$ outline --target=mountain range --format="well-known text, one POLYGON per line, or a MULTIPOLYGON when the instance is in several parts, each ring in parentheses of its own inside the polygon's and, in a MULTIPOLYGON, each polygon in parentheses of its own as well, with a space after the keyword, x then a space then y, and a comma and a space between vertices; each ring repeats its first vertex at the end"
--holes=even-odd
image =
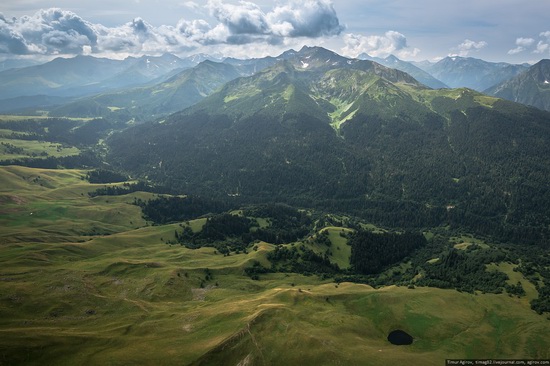
POLYGON ((159 115, 164 115, 178 111, 194 104, 213 92, 228 81, 244 75, 244 72, 237 67, 228 64, 203 61, 195 67, 183 70, 170 77, 162 82, 150 85, 124 89, 100 94, 95 96, 82 98, 67 104, 51 109, 50 116, 91 117, 121 118, 125 120, 135 118, 142 120, 159 115))
POLYGON ((71 97, 87 95, 113 89, 133 86, 149 82, 165 75, 173 70, 191 67, 197 65, 189 60, 181 59, 173 55, 167 54, 158 57, 146 56, 138 58, 129 57, 123 60, 114 60, 89 56, 77 56, 73 58, 57 58, 44 64, 12 69, 0 72, 0 82, 4 86, 0 91, 0 98, 5 99, 26 96, 44 95, 62 97, 71 97))
MULTIPOLYGON (((118 60, 100 59, 89 56, 79 56, 69 59, 58 58, 45 64, 10 69, 0 72, 0 81, 6 86, 0 92, 0 112, 33 114, 33 110, 51 110, 56 106, 64 106, 55 115, 62 113, 77 114, 81 112, 98 117, 107 117, 115 110, 117 119, 122 112, 117 112, 122 108, 126 116, 145 118, 172 113, 194 103, 206 95, 205 90, 198 92, 191 87, 189 96, 182 92, 185 75, 181 72, 192 68, 205 61, 211 62, 209 68, 219 68, 210 79, 214 79, 216 75, 223 74, 227 68, 218 64, 230 65, 236 68, 237 76, 249 76, 281 60, 293 57, 298 52, 290 50, 278 56, 244 60, 200 55, 191 56, 183 59, 170 54, 118 60), (179 108, 168 100, 163 100, 163 96, 169 99, 176 95, 189 102, 179 108), (129 100, 140 106, 147 103, 147 107, 130 110, 129 100), (168 90, 174 88, 180 91, 168 90)), ((472 58, 448 57, 436 63, 403 61, 392 55, 385 58, 378 58, 363 54, 357 58, 376 62, 387 67, 404 71, 423 84, 433 89, 466 87, 492 94, 491 88, 527 71, 529 64, 513 65, 505 63, 494 63, 472 58)), ((539 88, 532 88, 528 91, 509 91, 504 94, 538 94, 539 88)), ((232 78, 227 75, 220 78, 216 86, 220 86, 232 78)), ((521 101, 521 97, 506 97, 503 93, 504 98, 521 101)), ((200 78, 195 80, 196 85, 203 84, 200 78)), ((545 102, 539 102, 536 106, 543 106, 545 102)), ((543 95, 541 101, 549 98, 543 95)))
POLYGON ((482 60, 469 57, 449 56, 441 60, 434 64, 416 64, 435 78, 441 81, 452 88, 467 87, 481 92, 503 81, 511 78, 519 74, 527 69, 529 65, 524 64, 520 65, 515 65, 502 62, 498 63, 489 62, 482 60))
POLYGON ((532 66, 524 72, 510 79, 496 85, 486 90, 485 93, 501 98, 510 100, 542 109, 550 111, 550 60, 545 59, 532 66))
MULTIPOLYGON (((295 58, 297 51, 290 50, 277 57, 267 57, 259 59, 240 60, 229 58, 223 62, 203 61, 194 67, 180 71, 160 82, 142 86, 103 93, 93 96, 81 98, 56 108, 50 108, 50 116, 89 117, 102 117, 128 119, 145 119, 165 115, 176 112, 194 104, 213 92, 227 82, 241 76, 249 76, 275 64, 280 61, 295 58)), ((327 60, 332 58, 331 62, 337 64, 352 61, 326 50, 327 60)), ((305 58, 301 67, 307 64, 305 58)), ((334 64, 324 66, 334 67, 334 64)))
POLYGON ((406 72, 412 76, 417 80, 427 86, 434 89, 448 88, 448 86, 428 73, 412 63, 401 60, 395 56, 391 55, 385 58, 372 57, 364 53, 358 56, 359 59, 371 60, 381 64, 388 67, 397 69, 406 72))
POLYGON ((550 173, 550 160, 540 158, 550 155, 550 113, 481 94, 470 89, 430 89, 406 73, 369 61, 347 59, 322 48, 306 48, 254 75, 230 81, 219 90, 191 107, 168 117, 131 128, 109 138, 110 163, 134 174, 181 191, 217 197, 239 197, 242 201, 268 200, 305 205, 334 205, 339 209, 370 213, 389 224, 402 223, 425 225, 429 223, 459 222, 486 232, 515 236, 524 235, 522 228, 533 227, 543 228, 550 223, 548 217, 536 208, 541 204, 550 204, 550 192, 545 179, 550 173))

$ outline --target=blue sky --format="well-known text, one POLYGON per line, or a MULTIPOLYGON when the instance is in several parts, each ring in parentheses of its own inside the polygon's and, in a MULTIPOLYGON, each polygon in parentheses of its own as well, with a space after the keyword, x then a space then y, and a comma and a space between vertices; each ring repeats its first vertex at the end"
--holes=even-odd
POLYGON ((214 53, 241 58, 276 55, 289 48, 299 49, 304 45, 320 45, 352 58, 364 52, 373 56, 384 57, 392 53, 405 60, 435 60, 450 55, 470 56, 491 61, 522 62, 534 62, 550 56, 550 0, 462 0, 458 1, 424 0, 288 0, 270 1, 261 0, 243 1, 217 0, 100 0, 90 1, 4 0, 0 6, 0 59, 13 57, 42 58, 46 59, 61 55, 91 54, 96 56, 121 58, 131 55, 171 53, 183 56, 199 53, 214 53))

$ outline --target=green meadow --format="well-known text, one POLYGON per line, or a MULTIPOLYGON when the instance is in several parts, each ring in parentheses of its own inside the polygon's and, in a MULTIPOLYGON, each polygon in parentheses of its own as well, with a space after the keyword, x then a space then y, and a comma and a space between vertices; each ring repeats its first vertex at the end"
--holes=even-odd
POLYGON ((37 158, 50 156, 57 157, 61 157, 73 155, 78 155, 80 151, 78 148, 74 147, 63 146, 62 144, 35 140, 29 140, 9 139, 0 137, 0 160, 15 159, 27 158, 32 157, 37 158))
MULTIPOLYGON (((8 166, 0 169, 0 365, 117 365, 140 364, 171 365, 406 365, 443 365, 446 358, 515 358, 550 359, 549 319, 531 311, 527 300, 502 294, 470 294, 425 287, 410 288, 390 286, 375 289, 367 285, 347 283, 288 273, 261 274, 258 281, 245 276, 244 269, 257 261, 268 267, 267 253, 276 247, 261 241, 256 250, 225 256, 211 248, 191 249, 170 243, 179 224, 153 226, 143 219, 139 207, 132 204, 134 198, 149 199, 153 194, 138 192, 123 196, 101 196, 90 198, 87 193, 103 186, 87 183, 83 170, 50 170, 8 166), (386 341, 387 334, 393 329, 403 329, 415 338, 411 346, 395 346, 386 341)), ((332 250, 331 259, 345 269, 351 251, 339 227, 326 227, 332 250)), ((510 282, 524 281, 521 274, 513 271, 513 265, 498 263, 495 268, 515 275, 510 282)), ((205 219, 189 221, 194 231, 201 230, 205 219)), ((528 297, 536 296, 536 289, 526 287, 528 297)))

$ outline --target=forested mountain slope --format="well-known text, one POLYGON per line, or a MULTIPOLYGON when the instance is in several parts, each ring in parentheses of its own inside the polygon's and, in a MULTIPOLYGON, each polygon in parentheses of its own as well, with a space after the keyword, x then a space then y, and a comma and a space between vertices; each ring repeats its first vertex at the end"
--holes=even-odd
POLYGON ((289 59, 248 78, 240 78, 228 83, 218 92, 192 107, 165 119, 133 128, 116 135, 109 141, 111 162, 150 179, 183 191, 220 197, 237 196, 244 201, 271 200, 303 205, 322 205, 357 214, 396 226, 416 226, 440 224, 465 225, 476 231, 527 241, 546 242, 549 219, 541 208, 550 205, 550 194, 545 177, 550 176, 550 144, 550 114, 545 112, 483 95, 468 89, 430 90, 406 74, 369 61, 348 60, 323 49, 308 48, 289 59))

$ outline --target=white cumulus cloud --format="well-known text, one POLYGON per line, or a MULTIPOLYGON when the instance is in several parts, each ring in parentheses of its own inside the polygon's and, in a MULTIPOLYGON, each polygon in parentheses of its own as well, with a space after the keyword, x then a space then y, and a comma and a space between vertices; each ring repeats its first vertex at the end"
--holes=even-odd
POLYGON ((536 49, 532 52, 537 53, 544 53, 550 49, 550 44, 546 42, 540 41, 537 44, 536 49))
POLYGON ((550 50, 550 31, 545 31, 547 32, 542 32, 538 35, 542 38, 546 38, 544 40, 540 40, 537 44, 536 49, 532 52, 535 53, 544 53, 550 50))
POLYGON ((417 48, 409 48, 406 37, 401 33, 394 31, 388 31, 383 35, 368 35, 346 34, 344 37, 345 46, 342 50, 342 53, 347 56, 354 57, 358 57, 361 53, 366 53, 371 56, 376 57, 386 57, 392 54, 402 58, 413 57, 417 55, 419 51, 417 48))
POLYGON ((26 16, 9 20, 2 16, 0 20, 0 52, 18 54, 49 54, 80 53, 83 46, 95 46, 97 42, 97 35, 92 24, 84 20, 72 12, 54 8, 41 10, 32 16, 26 16))
POLYGON ((521 37, 516 39, 516 47, 508 51, 508 54, 513 55, 528 51, 535 54, 540 54, 545 53, 550 51, 550 31, 547 31, 539 33, 539 39, 537 40, 533 38, 525 38, 521 37))
POLYGON ((471 52, 477 51, 481 49, 487 47, 488 43, 484 41, 478 41, 478 42, 468 39, 466 39, 454 49, 453 49, 457 53, 453 53, 448 56, 457 56, 464 57, 468 56, 471 52))
POLYGON ((307 0, 297 1, 293 0, 286 4, 275 7, 272 12, 268 13, 266 17, 274 35, 286 37, 309 37, 313 38, 323 36, 339 35, 345 28, 341 25, 331 2, 324 0, 307 0))
MULTIPOLYGON (((255 3, 242 0, 235 4, 227 3, 222 0, 209 0, 206 7, 210 14, 215 20, 212 24, 202 19, 180 19, 176 25, 153 26, 140 17, 121 25, 109 27, 89 22, 72 12, 56 8, 42 10, 31 16, 9 19, 0 13, 0 54, 24 55, 29 54, 55 55, 60 54, 95 54, 115 56, 149 53, 182 53, 208 45, 285 44, 292 38, 317 38, 338 35, 344 28, 341 24, 330 0, 288 0, 284 3, 277 3, 270 11, 265 12, 255 3)), ((193 1, 187 1, 180 4, 187 8, 198 9, 198 4, 193 1)))
POLYGON ((232 35, 247 34, 265 34, 269 32, 270 28, 266 20, 266 16, 256 4, 245 1, 240 1, 238 5, 228 4, 224 3, 220 0, 209 0, 207 7, 209 8, 211 15, 227 27, 232 35))
POLYGON ((508 51, 508 54, 512 55, 520 53, 524 51, 535 43, 535 39, 531 38, 525 38, 521 37, 516 39, 516 45, 517 47, 508 51))

